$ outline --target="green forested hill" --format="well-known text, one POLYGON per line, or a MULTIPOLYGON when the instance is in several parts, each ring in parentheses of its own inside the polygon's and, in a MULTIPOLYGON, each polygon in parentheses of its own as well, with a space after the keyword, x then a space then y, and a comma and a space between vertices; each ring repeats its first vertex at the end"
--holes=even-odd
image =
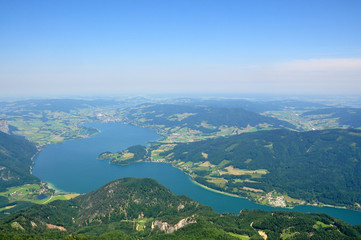
POLYGON ((140 180, 132 178, 124 178, 124 179, 113 181, 103 187, 88 194, 80 196, 75 200, 78 203, 80 211, 77 217, 79 225, 86 225, 91 222, 112 222, 121 219, 135 219, 140 217, 145 218, 169 218, 169 215, 174 215, 175 219, 172 219, 171 222, 177 222, 185 217, 189 217, 193 214, 196 214, 199 210, 207 207, 201 205, 184 196, 177 196, 170 192, 169 190, 152 179, 144 179, 140 180))
POLYGON ((4 190, 8 187, 20 185, 27 183, 35 183, 41 181, 34 176, 30 174, 30 168, 32 163, 31 159, 37 151, 35 145, 26 140, 22 137, 13 135, 9 135, 2 132, 0 132, 0 191, 4 190))
POLYGON ((68 201, 57 201, 44 205, 37 205, 4 218, 0 219, 0 239, 250 239, 264 239, 260 236, 266 236, 271 239, 361 239, 361 228, 357 226, 351 226, 338 219, 322 214, 309 214, 277 211, 271 213, 258 210, 242 210, 239 215, 215 213, 211 208, 200 204, 184 196, 176 196, 163 186, 151 179, 126 178, 113 181, 93 192, 68 201))
POLYGON ((245 189, 249 192, 266 193, 275 190, 282 194, 287 194, 294 198, 301 199, 311 202, 330 204, 354 206, 361 202, 361 130, 343 130, 335 129, 331 130, 304 132, 297 132, 286 130, 261 131, 253 133, 246 133, 236 136, 213 139, 193 143, 179 144, 171 150, 160 153, 169 161, 178 164, 189 162, 192 170, 191 174, 195 174, 197 181, 213 188, 237 194, 244 195, 245 189))
POLYGON ((281 128, 294 128, 296 127, 286 121, 282 121, 272 117, 263 116, 255 112, 249 111, 242 108, 213 107, 207 106, 194 106, 169 104, 145 105, 130 109, 127 118, 131 123, 135 121, 139 124, 144 125, 160 125, 165 128, 170 127, 186 127, 206 133, 217 132, 221 126, 236 127, 242 129, 251 126, 260 128, 264 127, 281 128))
POLYGON ((85 233, 99 235, 118 228, 126 232, 132 231, 138 229, 142 229, 146 226, 149 228, 153 219, 160 221, 165 221, 172 225, 177 224, 180 220, 189 218, 188 221, 192 221, 193 217, 200 212, 204 215, 214 215, 215 213, 208 207, 200 204, 184 196, 177 196, 170 192, 169 190, 152 179, 145 179, 125 178, 108 183, 97 190, 68 201, 57 201, 44 205, 36 205, 22 212, 12 215, 1 220, 3 231, 8 232, 13 232, 15 225, 29 233, 46 233, 50 225, 61 226, 60 230, 65 230, 72 233, 85 233))

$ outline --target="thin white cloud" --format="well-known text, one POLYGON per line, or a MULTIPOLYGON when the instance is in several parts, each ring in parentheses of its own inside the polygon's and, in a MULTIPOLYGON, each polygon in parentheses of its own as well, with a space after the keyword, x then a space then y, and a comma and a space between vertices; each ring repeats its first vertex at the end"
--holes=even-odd
POLYGON ((293 71, 328 71, 332 72, 337 71, 361 71, 361 58, 342 58, 340 59, 318 59, 298 60, 279 64, 277 67, 284 70, 293 71))
POLYGON ((314 94, 321 93, 361 94, 361 59, 316 59, 296 60, 287 62, 248 66, 218 64, 210 65, 205 64, 185 65, 179 66, 175 64, 165 66, 153 64, 136 66, 132 65, 127 66, 119 64, 119 66, 76 66, 47 68, 42 66, 16 70, 0 66, 0 81, 2 85, 1 94, 45 93, 54 94, 71 92, 75 94, 94 93, 134 92, 212 92, 267 93, 310 93, 314 94))

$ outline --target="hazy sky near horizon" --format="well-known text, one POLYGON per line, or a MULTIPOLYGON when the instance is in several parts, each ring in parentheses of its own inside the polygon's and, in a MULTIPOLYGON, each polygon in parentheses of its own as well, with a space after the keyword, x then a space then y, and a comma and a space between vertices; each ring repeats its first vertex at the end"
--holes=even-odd
POLYGON ((192 0, 167 1, 149 0, 99 1, 63 0, 0 0, 0 96, 27 96, 80 94, 163 93, 258 93, 319 94, 361 94, 361 0, 294 1, 192 0))

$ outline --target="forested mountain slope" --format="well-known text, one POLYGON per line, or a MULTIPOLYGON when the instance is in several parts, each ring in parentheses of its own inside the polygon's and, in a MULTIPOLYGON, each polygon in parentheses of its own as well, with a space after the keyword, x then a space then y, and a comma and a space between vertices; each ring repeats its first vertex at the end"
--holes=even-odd
POLYGON ((152 179, 142 179, 127 178, 113 181, 93 192, 68 201, 57 201, 44 205, 37 205, 23 211, 11 215, 0 220, 0 239, 249 239, 261 239, 266 236, 270 239, 290 238, 307 239, 361 239, 361 228, 357 226, 350 226, 342 221, 323 214, 310 214, 287 212, 274 212, 270 213, 257 210, 249 211, 243 209, 239 215, 215 213, 211 208, 202 205, 184 196, 176 196, 167 189, 152 179))
POLYGON ((37 150, 34 144, 26 140, 22 137, 13 135, 9 135, 2 132, 0 132, 0 191, 4 190, 8 187, 20 185, 27 183, 35 183, 41 181, 34 176, 30 174, 30 168, 32 164, 31 159, 37 151, 37 150))
POLYGON ((217 107, 201 106, 178 105, 172 104, 161 104, 153 105, 145 104, 129 110, 129 114, 126 116, 129 122, 136 122, 141 125, 160 125, 165 128, 170 127, 187 127, 192 129, 201 131, 206 133, 211 132, 217 132, 221 126, 236 127, 241 129, 250 126, 262 128, 262 127, 283 128, 294 128, 294 126, 286 121, 282 121, 272 117, 267 117, 251 111, 240 108, 217 107))
POLYGON ((327 204, 346 205, 351 207, 361 203, 361 130, 342 130, 338 129, 306 132, 298 132, 281 129, 269 131, 261 131, 253 133, 245 133, 240 135, 206 140, 193 143, 185 143, 176 145, 173 149, 160 153, 168 161, 178 165, 189 162, 188 166, 192 167, 191 175, 195 175, 198 182, 213 188, 245 196, 245 192, 252 192, 265 193, 275 190, 280 193, 287 194, 292 197, 310 202, 319 202, 327 204))

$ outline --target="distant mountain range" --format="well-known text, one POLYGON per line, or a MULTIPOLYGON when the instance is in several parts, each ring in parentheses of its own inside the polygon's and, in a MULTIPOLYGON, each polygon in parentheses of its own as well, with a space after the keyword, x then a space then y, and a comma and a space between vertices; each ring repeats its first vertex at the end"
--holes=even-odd
POLYGON ((253 101, 242 99, 219 99, 209 100, 191 99, 187 100, 189 101, 184 101, 183 105, 194 106, 204 106, 222 108, 241 108, 250 111, 254 112, 261 113, 268 111, 279 111, 287 109, 300 110, 308 110, 318 108, 324 108, 328 106, 322 104, 304 101, 296 100, 285 100, 263 101, 253 101))
POLYGON ((290 128, 295 129, 295 126, 288 122, 276 119, 276 118, 264 116, 254 112, 237 107, 236 108, 205 106, 195 106, 171 104, 145 104, 137 107, 131 108, 126 116, 128 121, 133 122, 135 121, 138 125, 154 125, 163 126, 163 128, 172 127, 187 127, 192 129, 201 131, 206 133, 218 131, 221 126, 244 128, 251 126, 253 127, 262 125, 266 127, 277 128, 290 128))

